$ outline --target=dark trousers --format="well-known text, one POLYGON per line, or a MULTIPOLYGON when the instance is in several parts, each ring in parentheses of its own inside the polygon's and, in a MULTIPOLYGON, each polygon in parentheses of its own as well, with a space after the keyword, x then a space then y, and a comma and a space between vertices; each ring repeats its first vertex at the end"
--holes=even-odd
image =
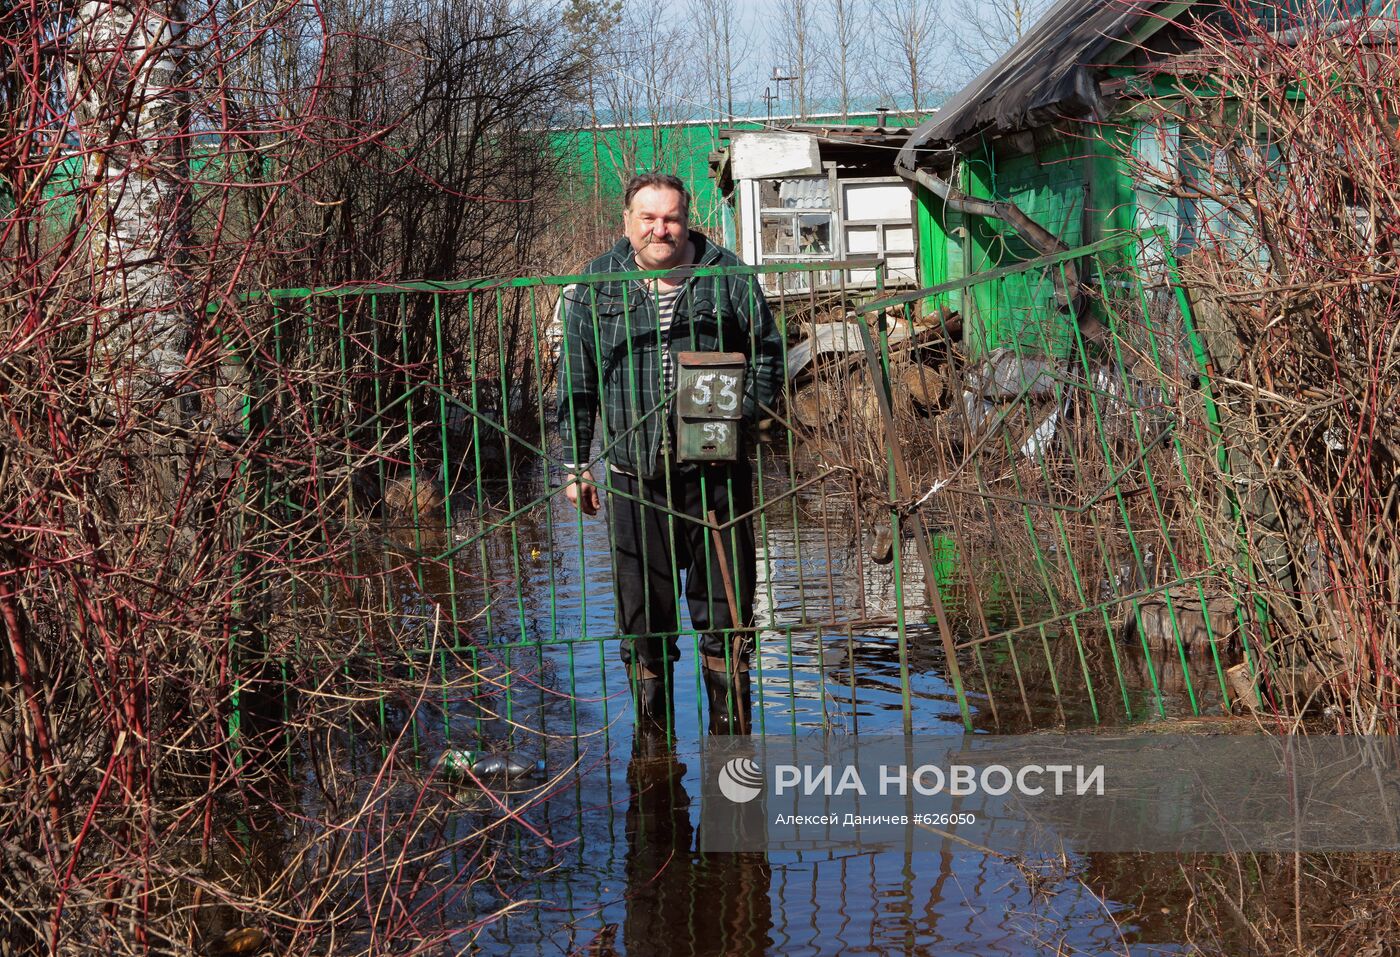
POLYGON ((721 671, 750 661, 753 632, 729 633, 727 629, 752 627, 756 560, 752 517, 747 517, 720 532, 739 621, 731 614, 716 537, 706 513, 713 510, 719 526, 753 508, 752 465, 744 461, 732 464, 672 466, 669 478, 642 479, 612 470, 607 477, 614 490, 608 497, 617 621, 623 660, 630 666, 637 662, 658 677, 664 664, 678 659, 679 595, 683 594, 708 667, 721 671), (683 593, 679 588, 679 574, 685 577, 683 593))

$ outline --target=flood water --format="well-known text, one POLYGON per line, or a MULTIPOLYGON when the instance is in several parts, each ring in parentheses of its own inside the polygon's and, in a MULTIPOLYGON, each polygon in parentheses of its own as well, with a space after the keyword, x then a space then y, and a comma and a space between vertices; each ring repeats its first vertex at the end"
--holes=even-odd
MULTIPOLYGON (((969 850, 942 854, 875 851, 703 855, 698 852, 699 744, 705 718, 692 636, 684 636, 677 680, 677 742, 673 753, 654 748, 634 753, 627 688, 614 640, 568 641, 569 637, 613 632, 607 525, 601 516, 581 521, 558 495, 553 505, 459 553, 455 585, 462 608, 489 607, 472 625, 485 667, 512 672, 510 691, 484 712, 466 704, 451 706, 443 729, 424 728, 425 748, 490 746, 544 761, 557 788, 506 796, 522 817, 501 843, 511 879, 476 884, 463 918, 485 914, 511 900, 526 901, 516 912, 452 943, 482 954, 610 955, 1183 953, 1170 899, 1141 906, 1132 868, 1076 857, 1014 861, 969 850)), ((799 509, 770 509, 760 531, 759 600, 761 692, 755 688, 755 730, 772 736, 904 732, 898 628, 893 623, 801 628, 793 623, 894 620, 900 604, 894 566, 872 565, 850 504, 818 490, 802 497, 799 509)), ((989 647, 978 662, 964 661, 974 733, 1086 725, 1094 721, 1143 720, 1189 708, 1182 697, 1100 683, 1093 703, 1074 675, 1109 668, 1107 657, 1076 655, 1070 640, 1037 640, 1022 650, 989 647)), ((906 630, 911 727, 914 732, 959 734, 965 731, 957 697, 947 680, 936 628, 912 622, 906 630)), ((913 546, 906 542, 900 569, 904 594, 917 605, 923 581, 913 546)), ((481 516, 465 514, 451 534, 459 541, 480 529, 481 516)), ((769 462, 773 488, 788 480, 781 464, 769 462)))

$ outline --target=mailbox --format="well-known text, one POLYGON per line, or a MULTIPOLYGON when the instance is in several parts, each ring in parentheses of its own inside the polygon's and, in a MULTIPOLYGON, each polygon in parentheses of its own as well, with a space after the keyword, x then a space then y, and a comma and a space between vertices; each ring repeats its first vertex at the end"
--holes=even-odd
POLYGON ((731 462, 737 460, 739 453, 739 436, 745 386, 746 358, 743 353, 681 352, 676 355, 677 383, 677 460, 681 462, 731 462))

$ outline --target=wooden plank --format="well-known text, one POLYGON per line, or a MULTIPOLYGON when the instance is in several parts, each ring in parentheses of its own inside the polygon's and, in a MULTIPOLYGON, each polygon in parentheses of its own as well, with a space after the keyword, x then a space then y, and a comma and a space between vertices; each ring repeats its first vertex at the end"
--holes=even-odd
POLYGON ((754 179, 802 175, 818 175, 822 172, 818 140, 806 134, 762 132, 742 134, 736 137, 731 148, 731 168, 734 179, 754 179))

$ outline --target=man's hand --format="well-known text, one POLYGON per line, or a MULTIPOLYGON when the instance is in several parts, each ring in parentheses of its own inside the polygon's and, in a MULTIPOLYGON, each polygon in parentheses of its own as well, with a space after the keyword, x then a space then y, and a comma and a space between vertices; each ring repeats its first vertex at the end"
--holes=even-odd
POLYGON ((592 471, 587 470, 577 475, 570 473, 565 476, 565 495, 568 501, 576 506, 586 515, 590 516, 596 514, 600 507, 600 498, 596 487, 593 483, 592 471))

